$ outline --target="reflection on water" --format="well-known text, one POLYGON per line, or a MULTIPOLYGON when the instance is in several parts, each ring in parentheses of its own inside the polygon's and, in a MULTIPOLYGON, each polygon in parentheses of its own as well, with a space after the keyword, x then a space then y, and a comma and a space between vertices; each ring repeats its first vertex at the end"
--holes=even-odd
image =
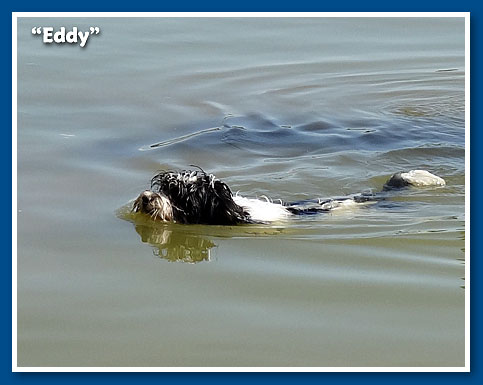
POLYGON ((171 262, 179 262, 196 263, 210 260, 210 249, 217 245, 210 240, 200 236, 188 234, 181 229, 173 226, 169 229, 168 224, 160 223, 153 225, 135 224, 136 232, 140 235, 143 242, 148 243, 154 247, 154 254, 171 262))
POLYGON ((218 246, 212 239, 215 238, 236 238, 269 237, 284 234, 290 234, 294 235, 298 232, 294 229, 288 229, 284 226, 270 225, 248 225, 226 226, 187 225, 168 222, 154 221, 147 214, 131 212, 129 203, 117 210, 117 216, 122 219, 133 223, 135 230, 139 235, 143 243, 147 243, 153 247, 153 253, 157 256, 171 262, 183 262, 188 263, 209 262, 211 259, 211 249, 218 246))
MULTIPOLYGON (((142 242, 151 245, 155 255, 170 262, 183 262, 188 263, 209 262, 211 257, 210 253, 212 248, 217 246, 212 240, 202 235, 192 231, 187 231, 190 226, 185 226, 176 224, 152 220, 148 215, 141 213, 135 213, 130 210, 130 205, 126 205, 117 210, 117 216, 134 224, 135 231, 139 234, 142 242)), ((196 230, 197 226, 191 226, 196 230)))

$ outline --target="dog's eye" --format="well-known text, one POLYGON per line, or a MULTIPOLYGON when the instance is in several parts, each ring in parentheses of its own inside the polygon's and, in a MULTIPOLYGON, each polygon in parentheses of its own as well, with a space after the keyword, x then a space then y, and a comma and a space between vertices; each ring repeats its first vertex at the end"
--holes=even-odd
POLYGON ((142 197, 143 204, 145 204, 149 203, 149 198, 145 195, 143 196, 142 197))

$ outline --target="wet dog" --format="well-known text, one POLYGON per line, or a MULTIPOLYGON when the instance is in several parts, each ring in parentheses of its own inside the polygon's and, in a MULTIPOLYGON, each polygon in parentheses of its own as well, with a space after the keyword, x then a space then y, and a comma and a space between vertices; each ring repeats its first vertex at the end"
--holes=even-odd
MULTIPOLYGON (((201 170, 167 171, 160 172, 151 179, 151 189, 142 192, 134 202, 132 211, 144 213, 150 216, 153 220, 168 221, 186 224, 230 225, 258 223, 267 223, 286 220, 295 215, 313 214, 327 212, 349 206, 380 199, 376 194, 360 194, 348 197, 324 200, 318 199, 286 204, 282 202, 278 203, 272 202, 268 199, 257 199, 247 198, 237 194, 233 194, 227 184, 200 169, 201 170)), ((408 172, 399 172, 393 175, 383 186, 383 190, 399 189, 409 186, 445 186, 445 180, 425 170, 413 170, 408 172)))

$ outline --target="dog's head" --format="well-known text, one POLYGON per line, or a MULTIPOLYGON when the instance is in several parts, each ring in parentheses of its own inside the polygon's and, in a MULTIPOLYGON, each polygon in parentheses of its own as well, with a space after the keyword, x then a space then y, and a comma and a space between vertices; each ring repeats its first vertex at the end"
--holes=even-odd
POLYGON ((166 221, 173 221, 173 208, 171 203, 169 199, 163 195, 149 190, 147 190, 142 192, 134 202, 133 206, 132 211, 144 213, 149 215, 152 219, 166 221))

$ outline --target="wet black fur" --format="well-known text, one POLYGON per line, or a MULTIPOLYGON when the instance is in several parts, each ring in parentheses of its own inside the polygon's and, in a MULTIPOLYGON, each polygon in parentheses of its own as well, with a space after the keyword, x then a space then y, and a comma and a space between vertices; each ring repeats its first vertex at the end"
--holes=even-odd
POLYGON ((186 170, 181 172, 169 171, 163 171, 154 176, 151 181, 151 190, 155 192, 161 193, 169 199, 173 207, 173 215, 176 221, 180 223, 200 224, 233 225, 244 223, 253 223, 248 213, 233 201, 232 193, 229 187, 223 182, 217 179, 211 174, 207 175, 204 171, 196 171, 186 170))

